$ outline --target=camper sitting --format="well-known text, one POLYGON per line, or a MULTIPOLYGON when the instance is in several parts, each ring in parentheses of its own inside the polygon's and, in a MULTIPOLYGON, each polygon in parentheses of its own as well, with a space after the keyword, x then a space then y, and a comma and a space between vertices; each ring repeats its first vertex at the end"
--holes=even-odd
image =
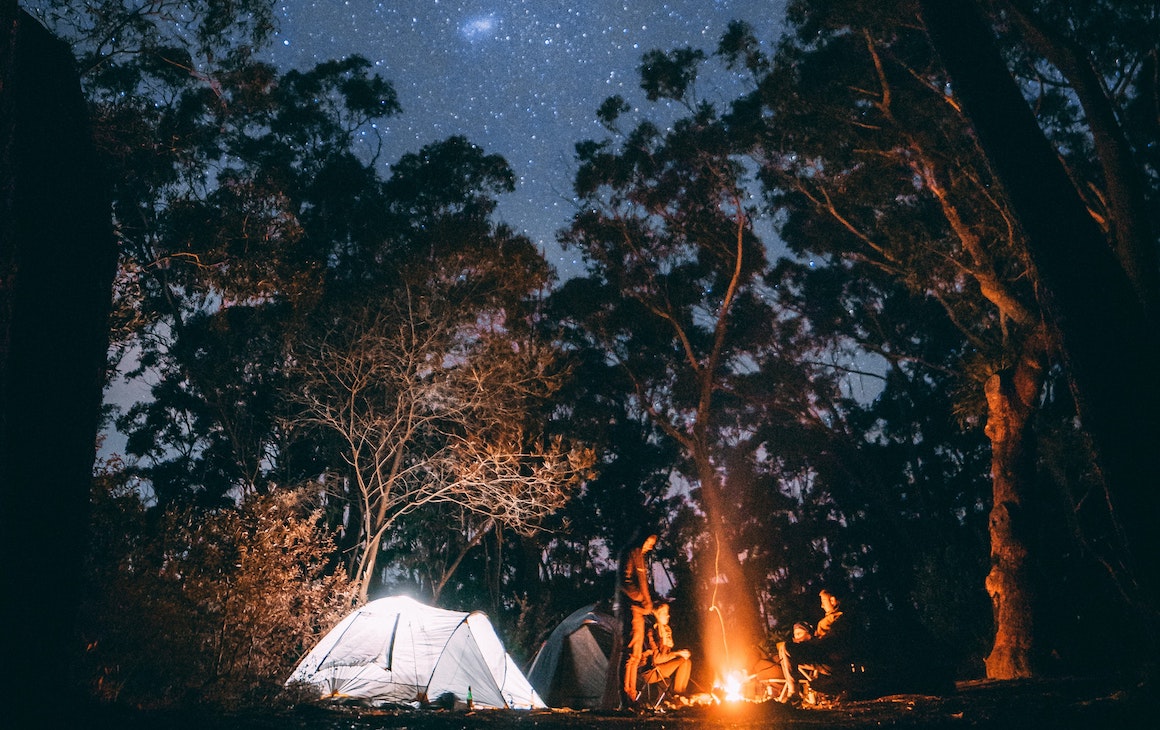
POLYGON ((785 681, 785 697, 787 701, 801 701, 797 689, 797 680, 803 667, 808 667, 814 675, 833 676, 836 668, 847 668, 851 666, 852 644, 852 623, 841 609, 841 601, 835 591, 823 589, 818 595, 825 615, 818 623, 812 638, 798 642, 778 642, 777 647, 785 681))
POLYGON ((641 678, 644 683, 653 684, 672 677, 671 691, 675 694, 685 694, 691 673, 691 652, 687 649, 674 650, 674 645, 670 623, 670 613, 668 604, 662 603, 655 607, 653 624, 646 637, 646 647, 641 678))

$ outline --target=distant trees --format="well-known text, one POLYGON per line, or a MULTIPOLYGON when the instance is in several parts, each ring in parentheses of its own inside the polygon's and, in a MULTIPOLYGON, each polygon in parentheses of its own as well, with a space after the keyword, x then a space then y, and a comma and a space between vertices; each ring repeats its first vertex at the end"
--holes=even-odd
MULTIPOLYGON (((302 621, 328 620, 340 604, 367 599, 368 592, 421 576, 430 595, 479 607, 479 597, 446 596, 448 585, 482 591, 478 583, 451 581, 463 555, 489 534, 531 532, 582 477, 592 457, 572 439, 546 437, 542 430, 550 396, 564 373, 534 329, 535 299, 551 281, 551 272, 531 241, 492 221, 496 195, 513 189, 514 175, 506 162, 459 137, 437 142, 386 167, 375 123, 400 111, 393 88, 357 56, 321 64, 310 70, 280 72, 256 57, 273 27, 269 2, 182 4, 159 2, 133 8, 117 2, 42 8, 42 17, 75 45, 101 154, 113 181, 113 220, 120 248, 111 357, 149 387, 149 396, 117 416, 130 460, 114 476, 134 486, 109 505, 126 510, 125 538, 137 530, 141 541, 125 548, 164 552, 171 545, 187 546, 180 558, 158 557, 157 564, 180 570, 165 587, 130 571, 144 626, 161 627, 147 615, 182 619, 198 614, 187 635, 163 631, 156 647, 134 644, 150 637, 99 617, 88 626, 102 646, 101 671, 119 661, 160 667, 158 652, 188 653, 190 660, 153 687, 136 685, 122 697, 213 699, 226 690, 200 683, 199 677, 276 676, 289 660, 288 643, 252 654, 248 668, 239 647, 260 638, 299 589, 309 594, 319 573, 278 573, 273 556, 265 566, 285 579, 266 586, 277 598, 235 590, 243 572, 263 570, 240 556, 254 554, 251 511, 298 495, 312 505, 309 541, 326 559, 311 565, 332 581, 326 599, 302 606, 302 621), (384 547, 397 548, 405 535, 424 544, 393 566, 376 565, 384 547), (436 574, 411 570, 419 559, 453 544, 457 549, 436 574), (181 519, 189 530, 173 532, 150 523, 181 519), (451 514, 477 528, 462 540, 451 514), (424 518, 423 507, 439 513, 441 521, 424 518)), ((95 566, 102 589, 113 590, 124 564, 95 566)), ((288 506, 275 520, 288 531, 299 525, 288 506)), ((512 599, 497 591, 486 598, 496 613, 512 599)), ((240 683, 252 698, 265 690, 240 683)), ((289 629, 286 641, 306 641, 289 629)))

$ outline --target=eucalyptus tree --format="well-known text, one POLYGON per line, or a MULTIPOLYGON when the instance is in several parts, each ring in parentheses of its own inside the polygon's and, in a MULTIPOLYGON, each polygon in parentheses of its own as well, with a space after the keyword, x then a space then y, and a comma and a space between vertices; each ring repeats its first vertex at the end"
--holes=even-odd
POLYGON ((1107 3, 1093 16, 1088 5, 1017 2, 997 4, 992 18, 984 17, 975 3, 957 2, 943 6, 923 2, 922 13, 976 132, 1013 204, 1020 226, 1024 229, 1047 312, 1059 334, 1060 350, 1102 487, 1107 525, 1083 535, 1112 547, 1099 551, 1147 631, 1117 637, 1148 666, 1160 636, 1153 628, 1160 605, 1160 576, 1150 558, 1158 547, 1150 519, 1157 509, 1156 490, 1144 488, 1156 471, 1151 446, 1160 436, 1160 391, 1152 374, 1152 353, 1158 350, 1156 305, 1160 270, 1157 266, 1155 156, 1155 74, 1157 9, 1153 3, 1107 3), (1060 87, 1050 114, 1038 113, 1041 97, 1031 97, 1014 76, 1030 68, 1033 79, 1060 87), (1001 55, 993 39, 996 29, 1006 45, 1027 45, 1025 52, 1001 55), (1031 62, 1008 67, 1011 55, 1031 62), (1096 301, 1085 295, 1094 289, 1102 292, 1096 301))
MULTIPOLYGON (((986 672, 998 678, 1033 674, 1040 647, 1034 623, 1044 604, 1036 602, 1037 566, 1031 530, 1055 498, 1036 491, 1035 425, 1045 392, 1057 348, 1056 331, 1044 316, 1036 272, 1029 259, 1027 239, 935 56, 915 5, 849 2, 822 6, 790 4, 792 30, 770 60, 743 27, 734 25, 720 49, 730 63, 753 71, 758 90, 735 104, 732 128, 751 139, 771 205, 786 217, 781 232, 792 249, 864 276, 888 275, 919 297, 938 303, 963 338, 956 346, 963 383, 974 383, 959 406, 967 424, 982 424, 992 447, 991 571, 986 580, 998 624, 986 672)), ((1085 179, 1082 133, 1063 149, 1075 158, 1075 179, 1085 179)), ((902 340, 902 349, 881 351, 898 366, 922 372, 902 340)), ((1066 110, 1046 104, 1045 117, 1073 132, 1066 110)), ((858 335, 865 342, 882 341, 876 332, 858 335)))
MULTIPOLYGON (((486 315, 474 307, 455 312, 440 303, 437 292, 403 289, 399 306, 383 305, 357 317, 345 311, 333 331, 304 341, 295 351, 292 369, 298 387, 289 398, 299 408, 287 420, 287 430, 326 437, 338 444, 322 478, 330 495, 350 511, 344 526, 354 540, 348 567, 361 602, 382 581, 378 574, 380 550, 397 523, 433 506, 452 506, 437 512, 445 517, 460 514, 462 523, 427 524, 424 554, 460 535, 459 546, 428 579, 425 587, 436 601, 465 553, 498 525, 523 533, 534 532, 540 522, 565 502, 591 462, 584 449, 570 448, 560 439, 545 441, 534 431, 527 404, 551 397, 554 379, 551 352, 524 340, 516 350, 509 336, 479 331, 476 318, 486 315)), ((399 568, 416 568, 412 560, 403 560, 399 568)), ((429 560, 425 573, 437 567, 429 560)))
MULTIPOLYGON (((680 456, 669 477, 670 484, 703 514, 704 525, 672 533, 688 540, 677 549, 687 553, 696 585, 689 592, 706 610, 699 618, 705 633, 707 659, 718 669, 744 662, 744 651, 764 637, 767 628, 758 605, 768 579, 764 571, 747 572, 746 560, 770 534, 750 527, 762 516, 752 508, 768 483, 756 483, 746 466, 760 450, 776 448, 755 438, 756 412, 780 406, 779 382, 767 376, 774 363, 792 373, 795 361, 804 371, 803 340, 792 335, 793 325, 779 317, 761 275, 768 265, 767 245, 755 230, 746 166, 715 109, 695 95, 696 67, 704 54, 692 49, 646 53, 641 66, 642 86, 648 97, 684 114, 664 127, 647 119, 624 131, 619 126, 628 106, 617 96, 606 101, 598 113, 613 137, 576 146, 579 165, 575 185, 581 208, 560 240, 583 253, 586 274, 566 282, 552 299, 565 343, 579 352, 592 352, 586 364, 601 384, 584 395, 621 403, 615 409, 648 427, 647 439, 680 456)), ((807 430, 823 422, 830 405, 823 396, 800 409, 796 430, 807 430)), ((826 377, 818 377, 818 393, 825 390, 826 377)), ((650 516, 641 504, 639 521, 650 516)))

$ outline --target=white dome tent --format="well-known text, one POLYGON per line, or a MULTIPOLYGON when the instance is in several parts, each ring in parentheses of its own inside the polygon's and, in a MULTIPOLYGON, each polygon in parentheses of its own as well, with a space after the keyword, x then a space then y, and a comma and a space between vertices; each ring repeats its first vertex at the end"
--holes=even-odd
POLYGON ((374 600, 346 616, 303 658, 285 683, 312 685, 323 700, 359 699, 372 704, 425 704, 453 694, 457 706, 465 706, 469 687, 476 708, 543 709, 544 703, 509 656, 485 614, 451 611, 428 606, 403 595, 374 600))

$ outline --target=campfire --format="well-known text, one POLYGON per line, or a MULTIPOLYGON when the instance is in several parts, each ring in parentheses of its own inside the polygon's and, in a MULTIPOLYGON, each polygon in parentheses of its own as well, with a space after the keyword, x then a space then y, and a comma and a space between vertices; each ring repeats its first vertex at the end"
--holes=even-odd
POLYGON ((746 674, 737 670, 733 670, 726 673, 714 687, 713 695, 721 701, 731 702, 734 701, 743 701, 748 699, 743 692, 744 687, 748 678, 746 674))

